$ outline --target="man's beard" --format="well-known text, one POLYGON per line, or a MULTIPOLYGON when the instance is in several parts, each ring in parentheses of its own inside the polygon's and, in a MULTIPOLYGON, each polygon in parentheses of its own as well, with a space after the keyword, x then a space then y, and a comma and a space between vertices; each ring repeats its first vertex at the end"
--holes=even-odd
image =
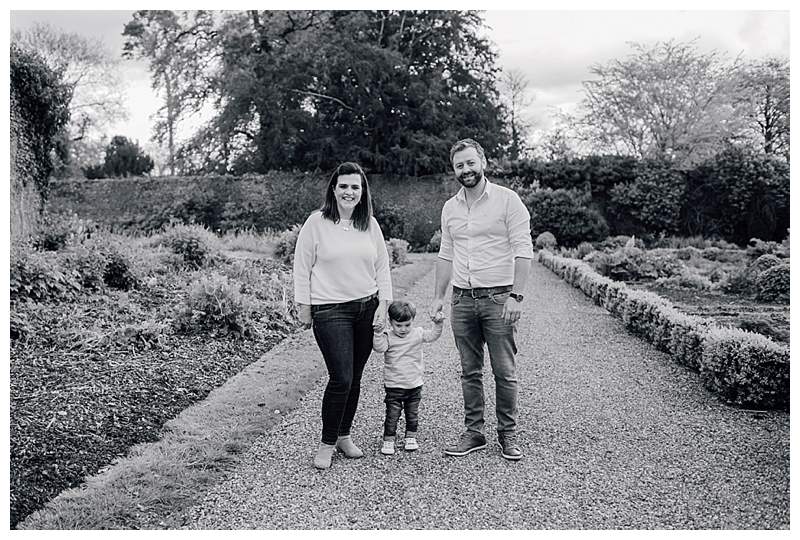
POLYGON ((482 175, 478 173, 472 173, 470 174, 463 174, 458 176, 457 179, 461 185, 467 188, 471 188, 476 186, 482 179, 482 175))

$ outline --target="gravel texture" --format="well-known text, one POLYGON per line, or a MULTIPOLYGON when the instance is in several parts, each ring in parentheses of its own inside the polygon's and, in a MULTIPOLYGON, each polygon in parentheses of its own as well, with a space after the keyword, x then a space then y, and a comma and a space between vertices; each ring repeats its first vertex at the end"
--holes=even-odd
MULTIPOLYGON (((281 423, 256 442, 236 471, 190 511, 191 528, 210 529, 735 529, 785 529, 789 527, 789 414, 730 408, 702 387, 698 377, 643 341, 627 333, 622 324, 539 264, 534 262, 518 336, 519 433, 525 458, 518 462, 504 461, 495 442, 494 391, 487 357, 486 371, 488 448, 464 457, 446 457, 441 450, 463 430, 459 363, 448 318, 442 339, 426 347, 427 370, 420 413, 419 451, 384 456, 379 453, 383 418, 381 358, 374 354, 367 366, 353 436, 366 455, 356 461, 336 455, 330 470, 318 471, 311 466, 320 431, 320 407, 324 376, 281 423)), ((418 323, 427 324, 426 310, 433 292, 432 270, 407 295, 419 308, 418 323)))

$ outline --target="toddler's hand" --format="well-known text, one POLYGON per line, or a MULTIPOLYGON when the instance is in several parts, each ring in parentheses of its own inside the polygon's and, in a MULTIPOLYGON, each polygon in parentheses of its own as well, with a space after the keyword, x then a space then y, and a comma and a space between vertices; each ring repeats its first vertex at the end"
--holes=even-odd
POLYGON ((384 329, 384 325, 379 321, 377 321, 373 323, 373 327, 374 333, 378 334, 382 333, 384 329))
POLYGON ((444 319, 444 315, 441 311, 437 311, 431 318, 434 323, 438 324, 442 323, 444 319))

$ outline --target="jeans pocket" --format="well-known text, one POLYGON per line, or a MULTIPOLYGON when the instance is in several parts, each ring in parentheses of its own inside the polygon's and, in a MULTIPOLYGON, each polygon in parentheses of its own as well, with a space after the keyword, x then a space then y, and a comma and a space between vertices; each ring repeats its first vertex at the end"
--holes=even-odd
POLYGON ((461 299, 461 295, 456 295, 454 294, 451 299, 451 306, 454 306, 459 304, 461 299))
POLYGON ((498 293, 490 294, 490 299, 491 297, 492 302, 498 305, 504 305, 509 297, 509 291, 504 293, 498 293))
POLYGON ((318 307, 312 305, 311 310, 312 320, 324 315, 332 313, 336 311, 339 306, 336 304, 332 304, 330 305, 323 305, 318 307))

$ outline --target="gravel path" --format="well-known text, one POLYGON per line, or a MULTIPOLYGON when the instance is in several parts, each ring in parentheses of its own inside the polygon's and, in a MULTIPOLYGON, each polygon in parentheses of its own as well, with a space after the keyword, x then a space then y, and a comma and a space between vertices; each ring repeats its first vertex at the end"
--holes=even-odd
MULTIPOLYGON (((496 445, 493 384, 487 384, 487 449, 459 458, 445 456, 441 450, 463 430, 459 364, 448 319, 442 339, 426 348, 427 371, 420 413, 420 451, 384 456, 379 453, 383 417, 381 359, 375 354, 368 363, 353 435, 367 455, 358 461, 336 456, 330 470, 317 472, 311 463, 320 430, 319 407, 325 380, 320 380, 282 422, 254 444, 240 468, 191 510, 192 528, 209 529, 370 529, 567 529, 602 529, 789 528, 789 414, 780 412, 751 412, 727 407, 702 387, 697 375, 672 362, 668 356, 626 332, 621 323, 536 262, 526 293, 527 314, 519 324, 519 432, 525 457, 517 463, 503 460, 496 445)), ((407 294, 425 312, 434 289, 431 271, 407 294)), ((491 379, 488 358, 484 377, 491 379)))

